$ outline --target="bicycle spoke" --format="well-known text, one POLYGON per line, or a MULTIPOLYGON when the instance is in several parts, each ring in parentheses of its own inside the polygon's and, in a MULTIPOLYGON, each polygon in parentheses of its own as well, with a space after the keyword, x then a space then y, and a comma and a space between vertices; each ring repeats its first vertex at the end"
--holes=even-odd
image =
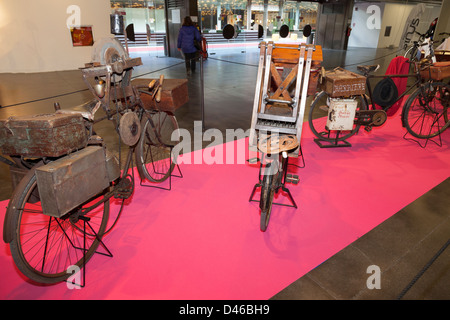
POLYGON ((424 88, 420 88, 414 92, 405 104, 404 121, 406 128, 410 134, 417 138, 424 139, 428 139, 437 136, 448 127, 448 100, 446 95, 448 91, 448 86, 442 83, 433 83, 424 88))

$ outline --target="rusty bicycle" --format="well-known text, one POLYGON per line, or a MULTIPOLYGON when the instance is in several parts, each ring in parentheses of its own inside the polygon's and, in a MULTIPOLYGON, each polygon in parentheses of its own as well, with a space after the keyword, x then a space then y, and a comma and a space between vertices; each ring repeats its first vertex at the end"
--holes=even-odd
POLYGON ((133 154, 141 181, 161 182, 171 177, 176 163, 171 151, 177 141, 176 134, 178 127, 175 116, 170 111, 159 111, 158 106, 163 90, 164 76, 154 79, 145 85, 134 85, 130 78, 133 68, 142 64, 141 58, 130 58, 118 40, 108 38, 94 46, 93 61, 81 69, 82 76, 95 99, 82 105, 65 110, 55 104, 55 113, 22 117, 11 117, 0 122, 1 153, 10 157, 2 160, 11 166, 11 171, 19 174, 6 213, 3 231, 3 241, 9 244, 13 259, 18 269, 28 278, 39 283, 55 283, 67 280, 70 276, 69 267, 74 266, 85 269, 85 265, 96 252, 112 256, 102 239, 115 225, 120 213, 110 222, 111 201, 118 201, 121 213, 125 200, 130 198, 134 191, 133 154), (129 148, 123 168, 120 160, 106 146, 102 138, 95 134, 94 125, 102 120, 111 120, 121 142, 129 148), (98 118, 93 116, 100 107, 105 111, 105 116, 98 118), (97 250, 101 244, 104 248, 103 253, 97 250))
MULTIPOLYGON (((323 79, 330 75, 331 80, 328 84, 334 80, 335 84, 342 79, 349 82, 335 87, 325 84, 322 91, 318 92, 311 106, 308 119, 309 125, 316 138, 315 142, 322 148, 352 146, 347 140, 358 132, 362 125, 366 131, 371 131, 373 127, 381 126, 387 119, 387 111, 394 105, 401 102, 404 96, 410 94, 403 106, 401 115, 402 125, 406 130, 405 138, 408 133, 420 144, 415 138, 428 140, 439 135, 450 125, 448 112, 449 104, 450 86, 442 80, 450 75, 438 70, 443 70, 439 63, 432 63, 432 56, 424 59, 413 59, 405 62, 414 66, 414 71, 406 74, 376 75, 371 74, 378 69, 380 65, 363 65, 356 67, 364 75, 360 75, 341 68, 324 72, 323 79), (396 78, 413 78, 414 82, 399 95, 396 85, 392 80, 396 78), (370 79, 381 79, 372 90, 370 79)), ((419 43, 415 42, 414 46, 419 47, 419 43)))

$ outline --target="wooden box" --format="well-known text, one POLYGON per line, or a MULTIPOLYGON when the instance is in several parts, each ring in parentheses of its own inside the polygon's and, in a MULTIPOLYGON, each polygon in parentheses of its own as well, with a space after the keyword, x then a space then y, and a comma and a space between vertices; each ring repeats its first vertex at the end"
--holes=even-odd
MULTIPOLYGON (((272 54, 272 59, 276 67, 286 67, 291 68, 298 64, 300 50, 291 50, 294 49, 298 49, 299 46, 296 44, 275 44, 272 54)), ((314 95, 317 90, 321 68, 321 63, 323 60, 322 46, 316 45, 312 54, 311 66, 309 80, 308 84, 307 95, 314 95)), ((307 49, 305 55, 305 62, 307 58, 307 49)))
POLYGON ((321 61, 312 61, 310 74, 308 86, 307 95, 313 95, 316 93, 318 86, 320 73, 321 71, 321 61))
POLYGON ((322 89, 331 97, 347 97, 355 95, 360 95, 365 93, 366 83, 366 78, 363 76, 347 70, 341 68, 337 68, 326 72, 324 80, 323 78, 322 89))
POLYGON ((82 116, 75 114, 40 114, 35 115, 11 117, 5 120, 0 120, 0 147, 3 154, 8 155, 18 155, 30 157, 58 157, 86 146, 87 142, 87 135, 82 116))
MULTIPOLYGON (((174 113, 176 109, 184 105, 189 100, 187 83, 187 79, 164 79, 162 87, 161 97, 161 101, 159 103, 152 99, 151 95, 143 93, 142 92, 140 96, 145 108, 149 110, 154 109, 167 112, 174 113)), ((137 86, 147 86, 154 79, 139 78, 132 81, 132 85, 137 86)))
POLYGON ((443 62, 445 61, 441 62, 437 62, 433 65, 428 68, 428 67, 423 70, 420 71, 421 76, 426 79, 430 78, 434 80, 442 80, 446 78, 450 77, 450 63, 449 61, 443 62))
POLYGON ((109 186, 109 181, 106 163, 105 149, 99 146, 89 146, 83 149, 36 169, 36 176, 39 193, 44 214, 55 217, 60 217, 87 201, 87 200, 101 192, 109 186))

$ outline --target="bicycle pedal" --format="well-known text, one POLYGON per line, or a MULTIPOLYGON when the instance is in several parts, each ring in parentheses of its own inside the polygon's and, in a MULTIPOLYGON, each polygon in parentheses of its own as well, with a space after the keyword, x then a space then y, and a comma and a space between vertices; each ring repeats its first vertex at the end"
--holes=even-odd
POLYGON ((300 183, 299 182, 299 177, 298 175, 288 174, 286 176, 286 182, 296 184, 300 183))
POLYGON ((132 194, 134 190, 134 184, 132 180, 127 176, 121 180, 115 188, 114 193, 114 198, 121 199, 125 199, 129 198, 132 194))
POLYGON ((372 126, 367 126, 363 129, 367 132, 371 132, 372 128, 372 126))

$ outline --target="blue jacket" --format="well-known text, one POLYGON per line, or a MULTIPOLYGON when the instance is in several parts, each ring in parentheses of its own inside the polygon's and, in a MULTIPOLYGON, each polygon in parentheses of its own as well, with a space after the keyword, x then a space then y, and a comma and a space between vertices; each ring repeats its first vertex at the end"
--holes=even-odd
POLYGON ((193 53, 197 51, 197 50, 194 45, 194 39, 195 39, 200 42, 201 41, 201 37, 200 33, 196 27, 194 26, 182 26, 179 33, 178 38, 177 48, 181 48, 184 54, 185 53, 193 53))

